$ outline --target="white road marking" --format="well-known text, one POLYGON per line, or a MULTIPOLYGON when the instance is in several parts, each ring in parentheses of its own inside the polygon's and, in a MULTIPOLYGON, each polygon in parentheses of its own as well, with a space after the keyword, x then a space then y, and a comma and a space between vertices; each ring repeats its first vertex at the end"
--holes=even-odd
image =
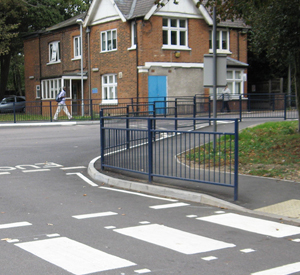
POLYGON ((226 248, 233 247, 236 245, 229 243, 227 243, 204 237, 186 232, 172 228, 161 225, 155 224, 149 225, 142 225, 120 229, 115 229, 114 231, 121 234, 154 244, 185 254, 192 254, 206 252, 226 248))
POLYGON ((177 207, 185 206, 190 205, 190 204, 179 202, 177 203, 167 204, 161 205, 151 206, 148 208, 157 209, 163 209, 177 207))
POLYGON ((87 168, 84 166, 79 166, 75 167, 67 167, 59 168, 62 170, 67 170, 78 169, 87 168))
POLYGON ((200 220, 214 223, 251 232, 255 233, 274 237, 279 238, 293 235, 300 234, 300 228, 295 226, 287 225, 276 222, 274 222, 257 218, 250 217, 232 213, 228 213, 226 214, 221 214, 205 217, 197 218, 197 220, 200 220))
POLYGON ((134 270, 134 272, 139 274, 143 274, 151 272, 151 270, 147 269, 142 269, 138 270, 134 270))
POLYGON ((157 199, 162 200, 173 202, 175 202, 179 200, 164 198, 158 197, 156 196, 148 195, 136 192, 129 191, 123 190, 107 187, 100 186, 102 187, 98 187, 102 189, 107 189, 107 190, 119 192, 131 194, 140 196, 145 197, 157 199))
POLYGON ((249 253, 254 252, 256 251, 250 248, 246 249, 239 250, 244 253, 249 253))
POLYGON ((45 235, 50 238, 56 237, 59 237, 61 235, 57 233, 53 233, 55 234, 51 234, 45 235))
POLYGON ((0 172, 0 175, 4 175, 11 174, 10 172, 0 172))
POLYGON ((213 256, 209 256, 207 257, 200 258, 203 260, 208 261, 219 259, 217 257, 213 256))
POLYGON ((72 273, 78 275, 99 272, 136 265, 135 263, 129 261, 106 253, 86 245, 65 237, 35 241, 16 244, 15 245, 33 254, 38 257, 72 273))
POLYGON ((295 262, 297 263, 294 263, 278 267, 267 270, 262 271, 258 272, 252 273, 252 275, 285 275, 292 274, 298 272, 300 272, 300 262, 295 262))
POLYGON ((34 170, 22 170, 23 173, 28 173, 37 172, 41 172, 50 171, 50 169, 38 169, 34 170))
POLYGON ((102 217, 107 216, 118 215, 118 213, 108 211, 108 212, 95 213, 89 214, 78 215, 72 216, 73 218, 80 219, 85 219, 89 218, 102 217))
POLYGON ((0 224, 0 229, 5 229, 19 227, 28 226, 32 225, 31 223, 27 222, 16 222, 16 223, 0 224))
POLYGON ((78 176, 90 185, 93 186, 99 186, 93 182, 86 177, 80 173, 66 173, 66 175, 76 175, 78 176))
POLYGON ((196 215, 188 215, 185 217, 190 218, 196 218, 198 216, 196 215))
POLYGON ((115 226, 107 226, 103 228, 107 229, 115 229, 117 227, 115 226))

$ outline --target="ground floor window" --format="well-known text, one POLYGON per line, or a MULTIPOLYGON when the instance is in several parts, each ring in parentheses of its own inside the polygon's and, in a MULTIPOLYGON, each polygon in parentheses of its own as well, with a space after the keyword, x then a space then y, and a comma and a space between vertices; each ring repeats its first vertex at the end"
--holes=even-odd
POLYGON ((41 84, 42 88, 42 99, 55 99, 56 95, 61 91, 62 87, 61 82, 62 84, 62 79, 58 78, 59 79, 54 79, 42 80, 41 84))
POLYGON ((105 103, 117 103, 117 75, 115 74, 107 74, 102 76, 102 102, 105 103))

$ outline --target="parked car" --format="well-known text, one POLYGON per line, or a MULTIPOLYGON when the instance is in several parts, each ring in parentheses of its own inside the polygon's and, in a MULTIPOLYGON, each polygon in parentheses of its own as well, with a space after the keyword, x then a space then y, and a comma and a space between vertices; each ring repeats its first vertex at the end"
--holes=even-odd
POLYGON ((14 108, 15 108, 15 112, 25 112, 25 108, 26 98, 23 96, 9 96, 7 97, 2 99, 2 100, 0 104, 0 113, 10 112, 14 112, 14 108))

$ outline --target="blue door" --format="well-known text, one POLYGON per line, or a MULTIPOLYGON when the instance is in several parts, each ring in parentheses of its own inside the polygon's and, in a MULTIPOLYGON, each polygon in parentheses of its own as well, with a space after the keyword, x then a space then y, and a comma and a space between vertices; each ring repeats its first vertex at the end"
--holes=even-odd
POLYGON ((156 114, 165 114, 166 112, 166 108, 165 110, 166 105, 165 98, 166 100, 167 88, 167 77, 165 76, 148 76, 148 97, 149 97, 148 101, 150 105, 149 106, 149 111, 153 111, 153 106, 154 105, 150 104, 155 102, 156 111, 156 114))

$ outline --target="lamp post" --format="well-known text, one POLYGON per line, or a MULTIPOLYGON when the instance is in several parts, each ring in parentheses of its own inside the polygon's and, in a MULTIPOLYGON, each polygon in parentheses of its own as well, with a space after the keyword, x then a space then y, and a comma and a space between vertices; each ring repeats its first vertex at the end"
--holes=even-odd
POLYGON ((80 25, 80 41, 81 59, 81 115, 84 116, 84 99, 83 76, 83 41, 82 36, 83 24, 83 20, 78 18, 76 22, 80 25))

